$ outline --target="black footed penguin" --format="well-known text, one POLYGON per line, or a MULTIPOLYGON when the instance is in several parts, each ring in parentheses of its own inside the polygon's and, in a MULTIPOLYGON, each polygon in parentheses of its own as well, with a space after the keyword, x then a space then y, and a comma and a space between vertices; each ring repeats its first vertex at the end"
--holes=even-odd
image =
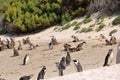
POLYGON ((17 41, 19 42, 18 50, 22 50, 23 49, 22 46, 21 41, 17 41))
POLYGON ((63 76, 63 70, 65 70, 66 66, 66 58, 64 57, 62 57, 58 67, 59 71, 59 76, 63 76))
POLYGON ((108 53, 105 58, 105 61, 103 66, 108 66, 112 63, 113 57, 113 49, 109 49, 108 53))
POLYGON ((49 47, 49 49, 53 49, 53 41, 51 39, 48 43, 49 47))
POLYGON ((82 49, 83 44, 87 44, 86 43, 85 41, 77 45, 76 50, 78 51, 82 49))
POLYGON ((23 60, 23 65, 26 65, 28 63, 29 59, 29 58, 28 54, 26 54, 23 60))
POLYGON ((39 73, 37 79, 38 80, 44 79, 44 78, 46 71, 46 66, 43 66, 43 67, 39 73))
POLYGON ((23 76, 18 80, 30 80, 31 79, 33 75, 29 75, 27 76, 23 76))
POLYGON ((62 58, 59 65, 63 70, 66 68, 66 59, 67 58, 63 57, 62 58))
POLYGON ((73 61, 76 67, 78 72, 79 72, 83 71, 82 67, 79 61, 74 59, 73 61))
POLYGON ((67 51, 66 60, 66 65, 70 65, 71 59, 70 53, 68 52, 67 51))

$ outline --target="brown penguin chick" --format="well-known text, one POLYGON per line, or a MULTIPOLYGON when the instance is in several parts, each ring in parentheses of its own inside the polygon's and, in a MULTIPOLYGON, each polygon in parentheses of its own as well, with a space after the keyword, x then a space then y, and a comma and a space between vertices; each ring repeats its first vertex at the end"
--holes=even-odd
POLYGON ((24 45, 29 43, 30 41, 29 37, 28 36, 25 40, 23 37, 22 42, 24 45))
POLYGON ((111 36, 110 43, 110 45, 117 44, 116 37, 115 36, 111 36))
POLYGON ((30 41, 29 43, 29 50, 31 50, 35 49, 34 43, 33 45, 30 41))
POLYGON ((69 51, 69 50, 71 47, 71 45, 66 43, 64 45, 64 49, 65 51, 69 51))
POLYGON ((17 41, 19 42, 18 50, 22 50, 23 49, 22 46, 21 41, 17 41))
POLYGON ((14 48, 15 44, 15 40, 14 42, 13 38, 10 38, 11 42, 11 47, 14 48))
POLYGON ((77 36, 72 36, 74 35, 70 36, 74 39, 72 42, 78 42, 79 40, 77 36))
POLYGON ((19 56, 19 53, 15 48, 14 46, 13 51, 14 52, 13 56, 19 56))
POLYGON ((110 41, 107 39, 105 39, 106 44, 104 45, 110 45, 110 41))
POLYGON ((1 41, 0 51, 1 51, 7 48, 7 46, 5 45, 3 41, 1 41))

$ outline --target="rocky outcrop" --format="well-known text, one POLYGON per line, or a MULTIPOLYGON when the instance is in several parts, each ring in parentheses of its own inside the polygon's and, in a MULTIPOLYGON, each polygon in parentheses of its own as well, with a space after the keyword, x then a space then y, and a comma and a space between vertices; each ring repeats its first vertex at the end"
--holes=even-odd
POLYGON ((118 0, 95 0, 90 3, 89 12, 90 13, 98 12, 98 11, 102 13, 111 12, 119 11, 120 9, 119 10, 120 5, 120 1, 118 0))

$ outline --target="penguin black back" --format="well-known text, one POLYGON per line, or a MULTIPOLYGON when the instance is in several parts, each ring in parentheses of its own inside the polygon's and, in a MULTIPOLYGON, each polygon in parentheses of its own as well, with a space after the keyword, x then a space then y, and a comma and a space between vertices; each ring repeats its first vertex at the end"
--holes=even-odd
POLYGON ((68 52, 67 51, 66 60, 66 65, 70 65, 71 59, 70 53, 68 52))
POLYGON ((108 62, 111 54, 113 50, 114 49, 109 49, 108 53, 105 58, 105 61, 103 66, 109 66, 108 62))
POLYGON ((66 67, 66 59, 67 58, 63 57, 62 58, 59 65, 61 68, 62 69, 64 70, 66 67))
POLYGON ((39 73, 37 79, 37 80, 44 79, 44 78, 46 71, 46 66, 43 66, 43 67, 39 73))
POLYGON ((23 65, 26 65, 28 61, 29 57, 27 54, 26 54, 23 60, 23 65))
POLYGON ((18 80, 30 80, 31 79, 33 75, 28 75, 30 76, 23 76, 18 80))

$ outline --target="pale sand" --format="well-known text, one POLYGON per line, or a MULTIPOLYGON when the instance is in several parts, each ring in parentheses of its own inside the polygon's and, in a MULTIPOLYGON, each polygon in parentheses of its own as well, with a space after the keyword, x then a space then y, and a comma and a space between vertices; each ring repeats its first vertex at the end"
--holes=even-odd
MULTIPOLYGON (((119 26, 115 26, 113 27, 109 27, 106 29, 101 30, 103 31, 97 32, 81 33, 75 33, 75 31, 73 31, 73 27, 67 30, 60 32, 56 32, 52 29, 54 29, 54 27, 52 27, 46 30, 39 33, 34 34, 25 36, 15 37, 14 38, 16 42, 16 44, 18 40, 22 40, 22 38, 27 38, 25 37, 29 36, 32 43, 40 45, 39 47, 34 50, 28 50, 28 45, 23 46, 23 50, 22 51, 18 51, 20 52, 20 56, 16 57, 12 57, 13 53, 13 51, 12 49, 8 49, 0 52, 0 73, 1 77, 6 79, 9 80, 19 80, 19 79, 21 76, 33 74, 32 80, 36 80, 37 76, 43 65, 46 65, 47 69, 47 71, 45 77, 46 79, 56 77, 58 76, 58 71, 55 63, 60 61, 61 57, 66 56, 66 52, 63 51, 63 44, 66 42, 70 43, 73 47, 80 43, 81 42, 74 43, 70 42, 72 41, 71 35, 76 35, 80 39, 86 40, 87 44, 83 46, 83 50, 81 51, 70 53, 73 60, 74 58, 77 59, 78 59, 83 67, 83 71, 84 69, 85 71, 89 69, 99 68, 102 67, 103 63, 104 63, 104 59, 109 49, 112 48, 114 49, 114 59, 112 63, 113 66, 116 62, 116 56, 117 50, 116 52, 117 46, 118 45, 107 46, 103 45, 104 42, 100 42, 98 39, 100 34, 102 33, 107 37, 109 32, 114 29, 118 29, 118 32, 114 34, 117 38, 119 42, 120 37, 120 35, 119 37, 120 31, 119 26), (52 50, 48 50, 48 46, 47 44, 50 39, 53 34, 61 44, 54 46, 54 49, 52 50), (22 65, 23 61, 23 59, 26 53, 30 55, 30 60, 28 64, 24 66, 22 65), (99 44, 99 46, 94 48, 91 46, 98 44, 99 44)), ((73 63, 73 61, 70 66, 68 66, 64 72, 65 76, 67 74, 71 74, 76 72, 76 69, 73 63)), ((2 39, 6 38, 8 36, 2 35, 2 39)), ((86 26, 90 25, 90 23, 88 25, 86 24, 83 26, 87 25, 86 26)), ((81 19, 76 19, 77 21, 81 19)), ((108 19, 104 20, 107 21, 108 19)), ((16 48, 18 45, 17 43, 16 48)), ((105 22, 106 24, 108 23, 106 22, 105 22)), ((91 23, 92 25, 92 22, 91 23)))

